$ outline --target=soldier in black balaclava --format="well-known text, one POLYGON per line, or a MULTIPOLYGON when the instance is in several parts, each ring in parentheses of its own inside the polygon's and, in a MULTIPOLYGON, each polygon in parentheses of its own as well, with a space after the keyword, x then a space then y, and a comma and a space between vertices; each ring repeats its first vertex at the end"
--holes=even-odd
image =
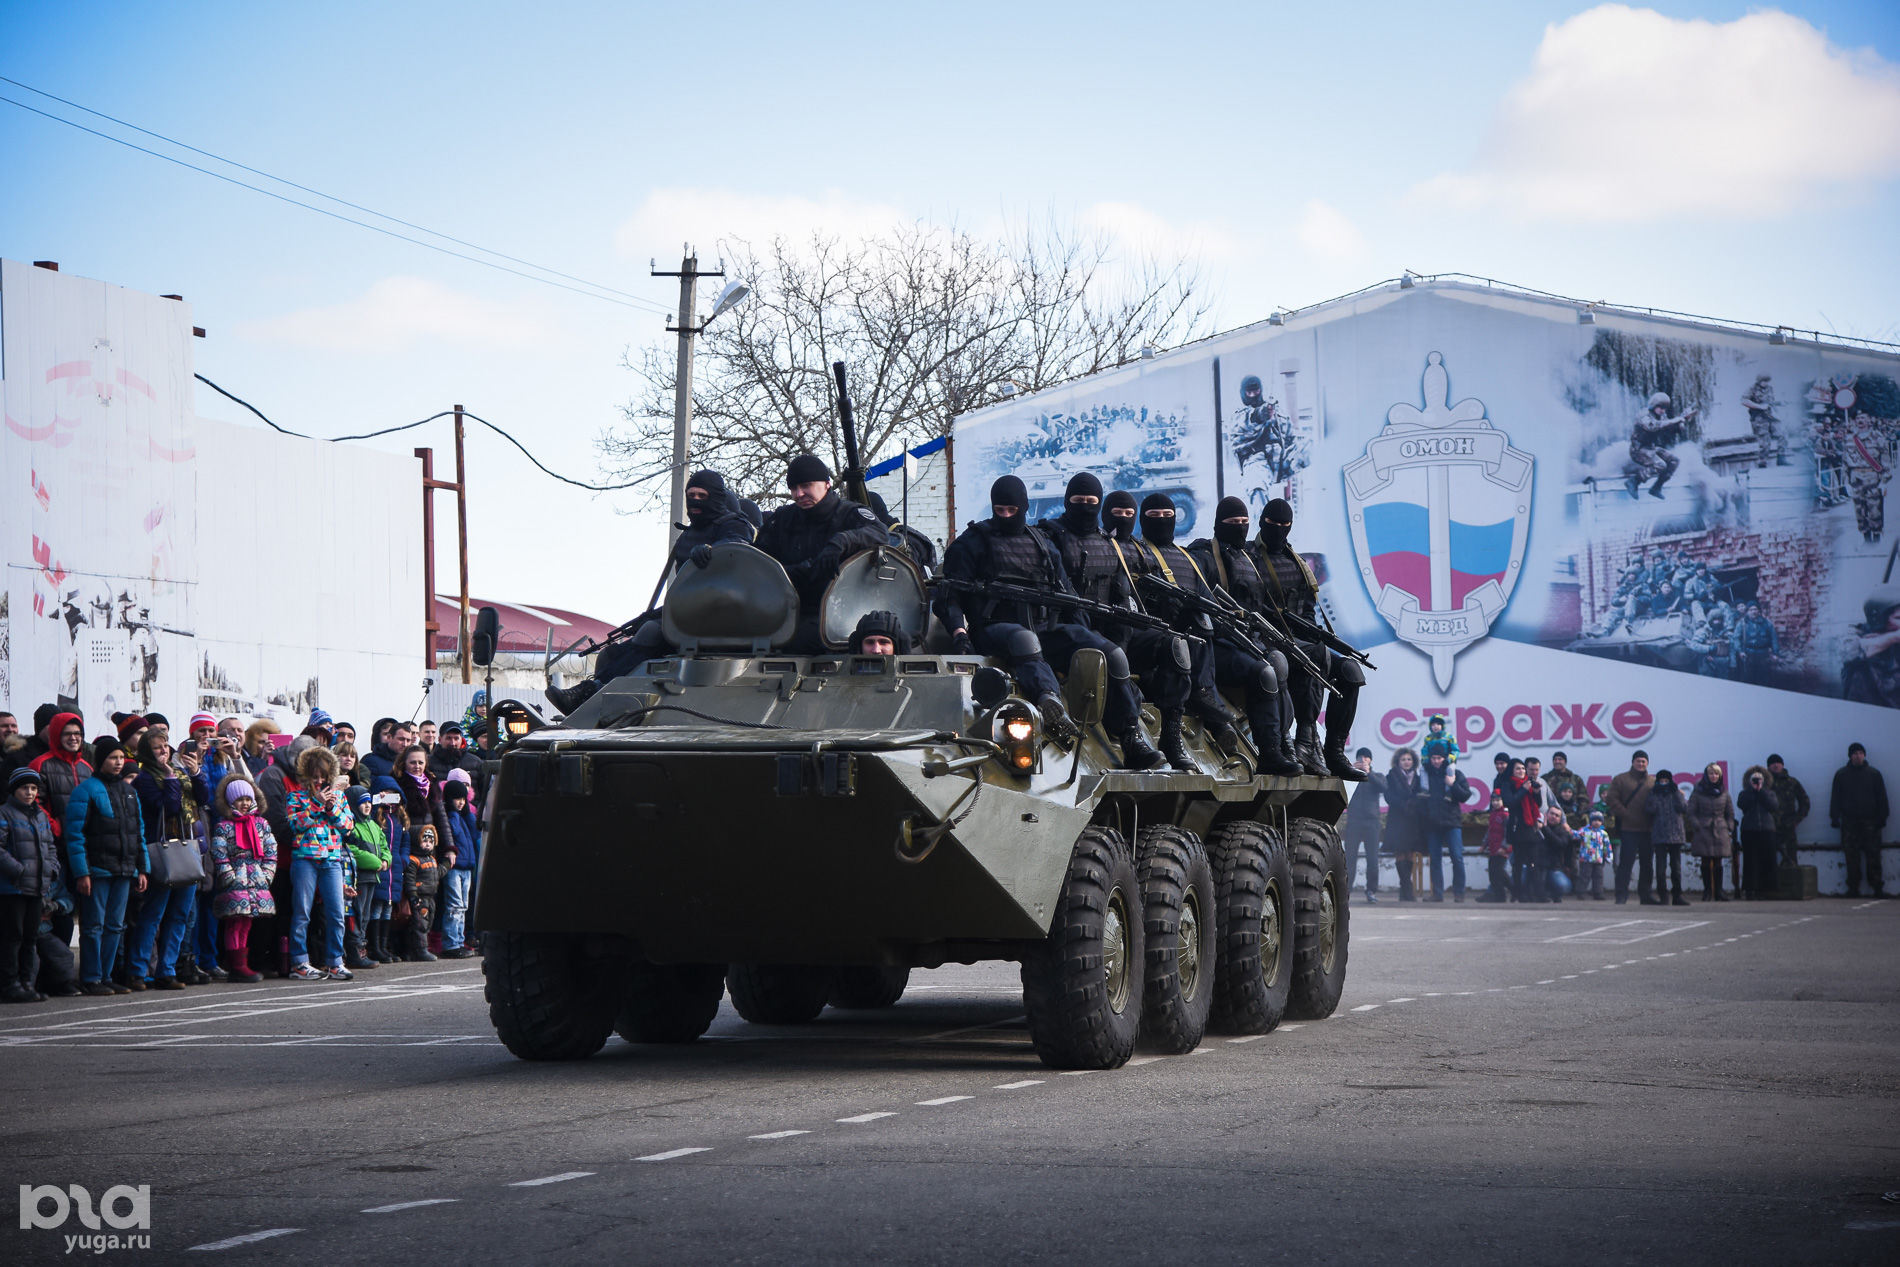
MULTIPOLYGON (((1149 608, 1174 619, 1178 627, 1205 640, 1195 649, 1193 706, 1196 712, 1211 728, 1217 725, 1216 717, 1232 717, 1217 688, 1224 670, 1232 684, 1245 687, 1245 704, 1262 773, 1295 774, 1299 769, 1283 757, 1277 707, 1268 701, 1280 685, 1270 665, 1217 639, 1206 617, 1184 610, 1168 611, 1152 600, 1149 608)), ((1157 492, 1143 499, 1140 508, 1140 539, 1131 554, 1141 560, 1142 569, 1188 592, 1210 597, 1212 584, 1195 561, 1173 538, 1178 513, 1171 497, 1157 492)))
POLYGON ((890 536, 891 542, 908 555, 926 577, 934 574, 937 567, 937 555, 935 545, 928 536, 911 525, 899 521, 890 513, 882 496, 874 491, 869 491, 867 497, 871 509, 890 536))
MULTIPOLYGON (((1060 555, 1073 589, 1081 596, 1106 605, 1141 610, 1126 549, 1101 528, 1102 486, 1095 475, 1084 471, 1072 477, 1066 489, 1064 514, 1038 524, 1060 555)), ((1186 637, 1159 630, 1129 627, 1092 616, 1093 627, 1115 639, 1126 653, 1132 672, 1139 675, 1141 692, 1161 710, 1160 749, 1171 765, 1185 771, 1198 769, 1187 752, 1181 726, 1192 691, 1192 650, 1186 637)))
POLYGON ((563 714, 570 713, 606 682, 633 670, 646 660, 671 651, 664 638, 659 610, 660 594, 683 567, 694 564, 703 568, 710 559, 712 545, 728 542, 751 543, 754 529, 718 471, 703 469, 692 473, 685 490, 686 523, 674 542, 646 612, 633 623, 629 635, 616 640, 598 653, 594 675, 569 687, 548 689, 548 698, 563 714))
MULTIPOLYGON (((1218 639, 1212 648, 1217 682, 1226 689, 1243 691, 1247 714, 1264 773, 1287 775, 1300 773, 1304 767, 1285 752, 1286 719, 1282 704, 1282 685, 1287 681, 1288 667, 1283 654, 1269 648, 1265 660, 1233 642, 1218 639)), ((1245 543, 1252 518, 1243 500, 1229 495, 1217 504, 1213 539, 1199 539, 1188 548, 1204 581, 1221 589, 1251 611, 1259 608, 1261 579, 1245 543)))
MULTIPOLYGON (((1050 735, 1062 742, 1073 742, 1077 730, 1066 712, 1052 665, 1066 668, 1076 650, 1091 646, 1106 653, 1109 679, 1104 724, 1121 749, 1124 768, 1148 769, 1163 761, 1140 727, 1140 702, 1124 651, 1107 637, 1069 619, 1060 610, 1022 602, 985 598, 981 593, 940 590, 936 610, 961 650, 971 649, 1007 660, 1018 687, 1040 708, 1050 735)), ((977 583, 1000 582, 1048 591, 1071 592, 1067 574, 1055 547, 1026 521, 1029 499, 1022 479, 1010 474, 997 479, 991 489, 992 517, 971 523, 945 552, 944 576, 977 583)))
POLYGON ((1105 534, 1117 541, 1125 543, 1133 542, 1138 510, 1136 501, 1132 494, 1124 490, 1117 490, 1108 494, 1103 503, 1103 527, 1105 534))
POLYGON ((1309 769, 1355 782, 1364 777, 1346 757, 1344 748, 1356 710, 1358 694, 1366 679, 1358 661, 1332 653, 1325 645, 1301 638, 1283 617, 1290 613, 1311 622, 1317 619, 1318 584, 1308 565, 1289 543, 1294 511, 1285 499, 1275 498, 1263 509, 1259 536, 1251 548, 1261 581, 1261 613, 1278 624, 1300 645, 1309 660, 1327 676, 1324 681, 1314 679, 1310 673, 1294 665, 1290 685, 1296 721, 1295 757, 1309 769), (1318 745, 1316 723, 1323 698, 1330 689, 1332 698, 1325 705, 1326 737, 1323 752, 1318 745))
POLYGON ((824 592, 846 558, 860 551, 889 543, 886 531, 869 508, 840 496, 832 486, 832 476, 822 459, 807 453, 789 461, 786 480, 793 501, 768 514, 754 544, 782 564, 800 598, 799 629, 788 649, 795 652, 821 652, 824 648, 819 632, 819 612, 824 592))

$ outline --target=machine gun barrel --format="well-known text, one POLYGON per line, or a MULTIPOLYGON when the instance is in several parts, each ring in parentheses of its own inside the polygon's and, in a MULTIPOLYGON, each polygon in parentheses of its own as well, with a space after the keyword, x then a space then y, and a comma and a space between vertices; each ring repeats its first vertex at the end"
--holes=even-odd
POLYGON ((847 389, 845 362, 833 361, 832 368, 837 390, 839 421, 846 462, 843 480, 847 497, 861 504, 868 504, 868 491, 860 458, 853 405, 847 389))
POLYGON ((1148 596, 1206 618, 1218 636, 1228 639, 1258 658, 1265 658, 1266 652, 1254 638, 1243 613, 1238 613, 1216 600, 1183 588, 1154 573, 1145 573, 1135 578, 1137 589, 1148 596))
POLYGON ((1341 638, 1332 630, 1298 615, 1289 612, 1284 614, 1286 620, 1295 630, 1320 643, 1336 653, 1359 662, 1369 669, 1377 668, 1366 654, 1341 638))

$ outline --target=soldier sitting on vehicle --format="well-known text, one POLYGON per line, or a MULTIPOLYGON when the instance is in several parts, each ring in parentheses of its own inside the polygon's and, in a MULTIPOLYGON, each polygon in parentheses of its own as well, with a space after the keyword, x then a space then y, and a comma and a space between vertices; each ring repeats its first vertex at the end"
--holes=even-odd
POLYGON ((1736 675, 1738 660, 1734 635, 1721 610, 1710 613, 1708 620, 1685 635, 1683 645, 1697 656, 1697 671, 1700 675, 1732 680, 1736 675))
MULTIPOLYGON (((1141 692, 1161 711, 1159 748, 1172 766, 1183 771, 1197 769, 1186 751, 1182 725, 1190 701, 1224 747, 1234 739, 1233 716, 1217 693, 1211 663, 1205 663, 1205 651, 1191 645, 1185 636, 1159 629, 1119 624, 1100 618, 1093 620, 1096 630, 1113 638, 1123 647, 1132 673, 1139 675, 1141 692)), ((1144 569, 1141 553, 1101 526, 1102 485, 1091 472, 1081 472, 1070 478, 1065 491, 1065 511, 1061 516, 1043 520, 1037 525, 1059 553, 1072 587, 1078 595, 1104 605, 1138 611, 1143 609, 1132 579, 1144 569)), ((1114 496, 1134 503, 1125 492, 1114 496)))
MULTIPOLYGON (((1066 711, 1052 664, 1066 668, 1075 651, 1087 647, 1103 650, 1108 660, 1109 679, 1104 724, 1121 749, 1124 768, 1148 769, 1164 760, 1141 732, 1139 695, 1130 677, 1126 654, 1110 639, 1078 623, 1063 621, 1059 610, 1018 601, 989 599, 947 588, 939 592, 937 610, 960 652, 975 651, 1005 659, 1020 689, 1039 707, 1050 735, 1060 742, 1074 742, 1078 732, 1066 711)), ((1021 479, 1011 474, 997 479, 991 488, 992 517, 972 523, 947 549, 943 568, 946 578, 979 584, 998 582, 1058 593, 1071 592, 1064 567, 1049 540, 1027 523, 1028 493, 1021 479)))
POLYGON ((908 524, 898 521, 890 513, 882 496, 875 491, 868 491, 867 498, 871 510, 888 532, 891 544, 906 553, 926 577, 933 575, 937 568, 937 554, 934 542, 924 533, 908 524))
POLYGON ((1365 682, 1364 671, 1353 657, 1337 654, 1321 641, 1302 635, 1300 624, 1310 629, 1318 614, 1318 584, 1308 564, 1289 544, 1294 517, 1292 507, 1285 499, 1275 498, 1261 511, 1259 536, 1251 546, 1263 583, 1263 615, 1280 626, 1327 677, 1323 682, 1296 668, 1290 685, 1296 720, 1294 758, 1312 770, 1315 755, 1324 772, 1356 782, 1365 777, 1346 757, 1344 749, 1356 712, 1358 695, 1365 682), (1330 690, 1331 699, 1325 704, 1326 739, 1323 751, 1318 748, 1316 724, 1321 705, 1330 690))
POLYGON ((788 462, 786 481, 793 502, 769 513, 755 543, 758 548, 778 561, 785 569, 799 597, 799 628, 787 650, 810 653, 824 650, 819 630, 819 610, 825 590, 846 558, 863 550, 889 544, 888 534, 871 509, 836 493, 829 468, 816 455, 802 454, 788 462))
POLYGON ((1764 615, 1758 602, 1746 603, 1736 634, 1739 651, 1739 675, 1743 681, 1759 683, 1765 681, 1779 653, 1778 635, 1773 625, 1764 615))

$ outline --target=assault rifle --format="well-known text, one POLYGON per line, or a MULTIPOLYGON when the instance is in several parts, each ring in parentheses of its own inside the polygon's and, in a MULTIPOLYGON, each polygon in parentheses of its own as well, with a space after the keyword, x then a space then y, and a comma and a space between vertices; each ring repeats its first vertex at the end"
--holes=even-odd
POLYGON ((1347 642, 1330 629, 1289 611, 1278 613, 1295 632, 1302 634, 1310 640, 1321 643, 1337 654, 1358 661, 1369 669, 1377 669, 1367 655, 1347 642))
POLYGON ((1189 638, 1165 619, 1142 610, 1103 603, 1064 591, 1048 590, 1005 582, 995 582, 940 577, 931 579, 931 586, 1000 601, 1083 613, 1103 622, 1118 623, 1127 627, 1154 630, 1189 638))
POLYGON ((1260 640, 1280 651, 1290 664, 1302 668, 1323 684, 1329 679, 1290 636, 1259 615, 1244 608, 1226 592, 1214 587, 1208 596, 1184 589, 1152 572, 1135 577, 1137 588, 1161 600, 1208 619, 1219 636, 1229 639, 1257 658, 1266 660, 1267 652, 1260 640))

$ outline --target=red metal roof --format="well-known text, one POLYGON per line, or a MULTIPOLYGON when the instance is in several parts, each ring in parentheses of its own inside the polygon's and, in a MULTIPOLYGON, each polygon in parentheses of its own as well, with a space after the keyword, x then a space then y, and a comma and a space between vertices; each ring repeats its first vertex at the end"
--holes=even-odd
MULTIPOLYGON (((603 638, 617 626, 561 608, 527 604, 517 604, 470 596, 470 620, 472 628, 476 612, 483 606, 494 606, 500 615, 501 631, 498 650, 511 653, 541 653, 547 648, 550 637, 555 650, 563 649, 583 636, 593 639, 603 638)), ((456 651, 459 622, 459 596, 438 594, 435 604, 435 618, 439 627, 434 641, 438 652, 456 651)))

